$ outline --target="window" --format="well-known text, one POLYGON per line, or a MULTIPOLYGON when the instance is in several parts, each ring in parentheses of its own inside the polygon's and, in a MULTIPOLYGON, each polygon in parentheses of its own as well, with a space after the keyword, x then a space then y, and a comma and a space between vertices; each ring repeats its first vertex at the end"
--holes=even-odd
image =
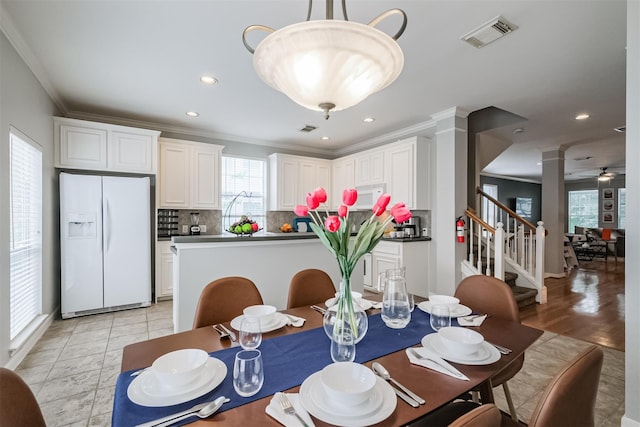
MULTIPOLYGON (((482 219, 487 223, 493 227, 497 226, 496 225, 496 214, 497 216, 496 206, 493 202, 489 202, 486 198, 482 198, 482 219)), ((483 184, 483 191, 498 201, 498 186, 490 184, 483 184)))
POLYGON ((243 215, 247 215, 259 224, 260 228, 264 228, 266 219, 266 161, 262 160, 236 157, 230 157, 222 156, 222 206, 224 214, 223 219, 223 229, 226 230, 243 215))
POLYGON ((619 188, 618 191, 618 229, 625 229, 626 221, 626 202, 625 198, 626 188, 619 188))
POLYGON ((41 302, 42 274, 42 150, 38 145, 12 128, 10 132, 10 289, 10 339, 12 340, 42 313, 41 302))
POLYGON ((568 196, 568 232, 575 232, 575 226, 594 228, 598 228, 598 211, 599 201, 598 197, 599 193, 597 189, 589 190, 569 191, 568 196))

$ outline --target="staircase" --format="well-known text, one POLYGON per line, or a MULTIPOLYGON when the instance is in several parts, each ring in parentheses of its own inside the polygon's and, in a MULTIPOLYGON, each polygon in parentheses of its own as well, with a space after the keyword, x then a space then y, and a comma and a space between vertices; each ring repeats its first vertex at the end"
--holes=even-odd
POLYGON ((508 283, 512 290, 520 308, 537 303, 546 303, 546 288, 544 284, 544 241, 546 232, 541 221, 536 227, 478 188, 477 192, 479 199, 477 206, 484 207, 485 211, 478 214, 469 207, 466 212, 468 228, 468 253, 461 266, 463 276, 478 274, 492 275, 508 283))

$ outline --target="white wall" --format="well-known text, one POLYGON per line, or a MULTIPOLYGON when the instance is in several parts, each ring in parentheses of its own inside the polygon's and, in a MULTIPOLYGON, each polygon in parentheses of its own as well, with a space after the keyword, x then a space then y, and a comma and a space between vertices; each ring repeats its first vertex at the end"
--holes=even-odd
POLYGON ((52 116, 60 112, 26 65, 18 55, 2 32, 0 34, 0 366, 9 365, 10 360, 8 351, 10 330, 9 321, 9 169, 9 130, 11 125, 43 147, 43 283, 42 307, 45 314, 55 313, 59 306, 59 264, 58 201, 57 178, 53 165, 53 127, 52 116))

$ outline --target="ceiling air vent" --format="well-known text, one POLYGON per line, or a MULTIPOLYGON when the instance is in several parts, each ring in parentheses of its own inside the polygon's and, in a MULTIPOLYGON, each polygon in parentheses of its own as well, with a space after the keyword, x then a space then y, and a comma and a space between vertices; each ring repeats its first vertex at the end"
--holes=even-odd
POLYGON ((516 30, 518 27, 508 21, 503 17, 499 15, 482 25, 461 37, 460 39, 468 43, 477 48, 481 48, 494 41, 516 30))
POLYGON ((311 132, 317 128, 318 127, 310 125, 306 125, 300 129, 299 130, 299 131, 307 133, 311 132))

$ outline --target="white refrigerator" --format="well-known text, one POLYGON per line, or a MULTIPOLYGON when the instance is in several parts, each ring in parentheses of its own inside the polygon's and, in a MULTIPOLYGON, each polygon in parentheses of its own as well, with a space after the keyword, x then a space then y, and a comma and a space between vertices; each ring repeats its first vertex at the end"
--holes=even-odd
POLYGON ((63 318, 150 305, 151 295, 150 182, 148 177, 135 178, 125 177, 83 175, 60 173, 61 309, 63 318))

